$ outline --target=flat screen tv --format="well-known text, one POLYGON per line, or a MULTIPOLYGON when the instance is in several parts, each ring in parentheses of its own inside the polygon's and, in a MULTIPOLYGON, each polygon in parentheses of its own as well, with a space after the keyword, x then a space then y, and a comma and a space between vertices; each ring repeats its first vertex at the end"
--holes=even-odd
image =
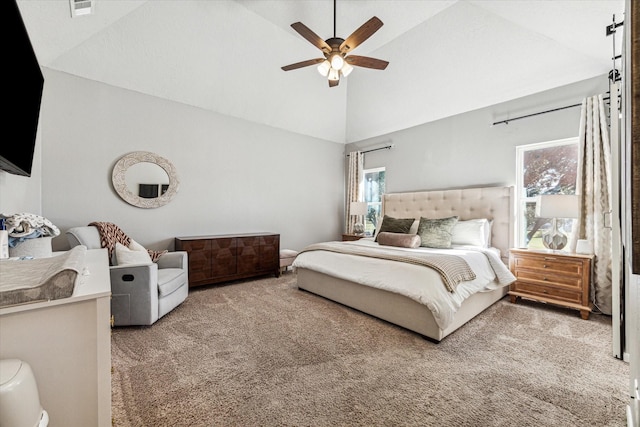
POLYGON ((4 22, 8 23, 7 36, 5 46, 9 51, 4 68, 5 82, 13 88, 4 92, 8 114, 6 121, 11 131, 4 133, 13 137, 6 138, 0 146, 0 169, 16 175, 31 176, 32 167, 44 80, 43 76, 19 10, 16 0, 0 0, 0 7, 4 22))

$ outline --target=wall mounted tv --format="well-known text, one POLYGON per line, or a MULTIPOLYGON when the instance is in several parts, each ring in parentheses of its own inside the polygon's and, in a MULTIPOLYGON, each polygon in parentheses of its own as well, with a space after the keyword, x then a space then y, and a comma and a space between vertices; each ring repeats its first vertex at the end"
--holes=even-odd
POLYGON ((0 9, 8 28, 5 46, 9 51, 7 56, 9 60, 5 62, 5 74, 7 83, 12 86, 14 90, 5 91, 4 95, 9 102, 5 103, 9 112, 6 121, 13 130, 6 133, 14 137, 6 140, 0 146, 0 169, 16 175, 31 176, 32 167, 44 80, 43 76, 20 13, 16 0, 0 0, 0 9))

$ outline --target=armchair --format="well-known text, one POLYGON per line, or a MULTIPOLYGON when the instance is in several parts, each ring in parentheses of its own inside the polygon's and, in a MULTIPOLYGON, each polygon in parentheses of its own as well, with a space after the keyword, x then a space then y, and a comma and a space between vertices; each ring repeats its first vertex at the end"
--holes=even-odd
MULTIPOLYGON (((182 303, 188 295, 188 268, 187 253, 183 251, 164 253, 156 262, 150 265, 115 265, 110 267, 111 290, 112 294, 111 310, 115 326, 144 325, 150 325, 182 303)), ((70 228, 66 233, 70 246, 84 245, 89 249, 101 249, 100 233, 94 225, 70 228)))

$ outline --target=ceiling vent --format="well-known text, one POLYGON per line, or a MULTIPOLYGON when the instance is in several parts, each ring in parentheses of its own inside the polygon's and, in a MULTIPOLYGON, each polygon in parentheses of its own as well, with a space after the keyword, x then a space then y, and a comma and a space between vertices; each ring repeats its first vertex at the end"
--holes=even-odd
POLYGON ((70 4, 71 14, 72 17, 76 17, 93 14, 94 8, 94 0, 69 0, 70 4))

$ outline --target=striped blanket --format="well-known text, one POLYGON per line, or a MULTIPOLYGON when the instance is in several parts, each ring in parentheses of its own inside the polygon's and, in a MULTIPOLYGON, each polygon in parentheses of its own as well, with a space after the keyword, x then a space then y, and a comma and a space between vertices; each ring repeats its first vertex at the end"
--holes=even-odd
MULTIPOLYGON (((101 241, 101 245, 103 248, 107 248, 110 262, 113 258, 113 253, 115 250, 116 243, 120 243, 128 248, 131 242, 131 238, 127 235, 115 224, 107 222, 93 222, 88 225, 94 226, 98 229, 101 241)), ((152 261, 155 262, 164 254, 168 252, 167 250, 157 251, 147 249, 152 261)))
POLYGON ((325 242, 310 245, 303 249, 300 253, 320 250, 340 253, 388 260, 413 264, 431 268, 439 273, 448 292, 454 292, 455 288, 460 282, 473 280, 477 277, 464 259, 455 255, 421 253, 411 254, 391 249, 377 249, 373 251, 368 247, 362 246, 348 245, 341 242, 325 242))

